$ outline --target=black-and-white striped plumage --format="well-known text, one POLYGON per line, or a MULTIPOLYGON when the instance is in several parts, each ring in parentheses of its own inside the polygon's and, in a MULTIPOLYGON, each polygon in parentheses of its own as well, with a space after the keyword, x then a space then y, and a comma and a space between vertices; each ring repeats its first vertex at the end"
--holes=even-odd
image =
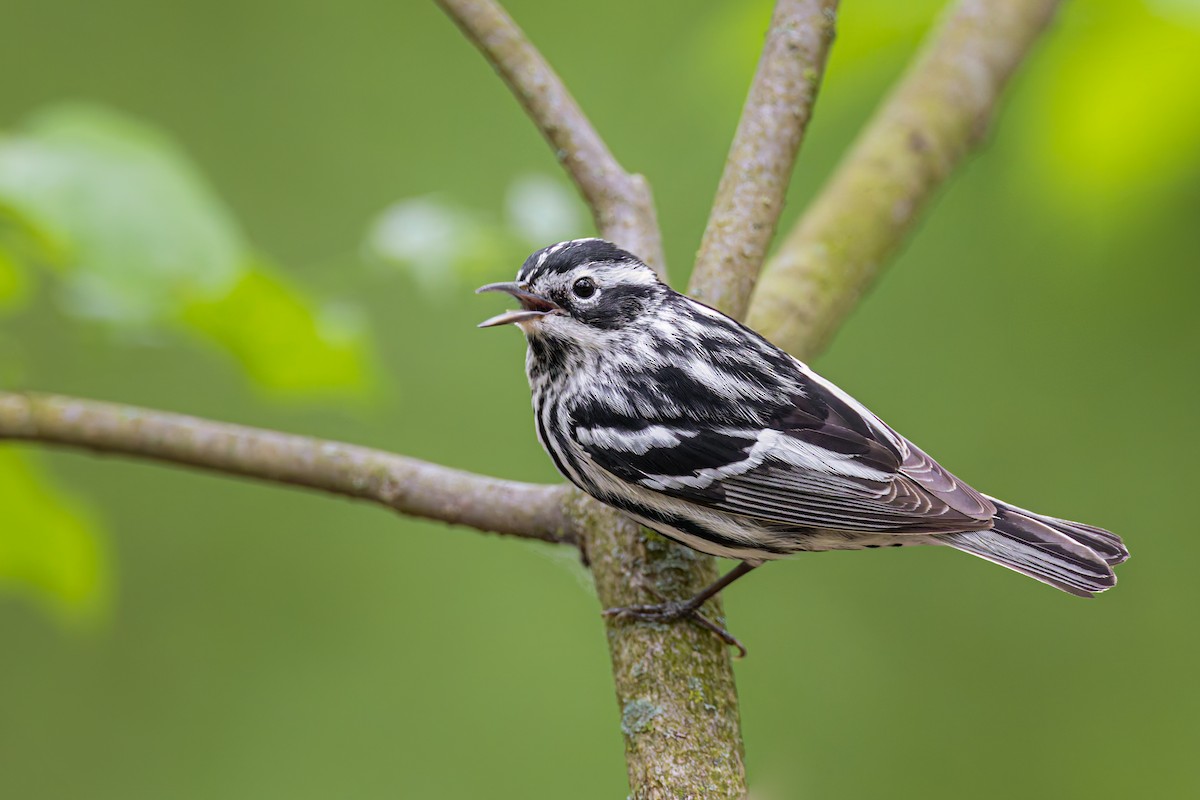
POLYGON ((706 553, 758 563, 800 552, 916 544, 946 544, 1014 569, 1072 594, 1090 596, 1116 584, 1111 567, 1129 556, 1119 537, 1102 529, 1027 512, 982 494, 961 481, 844 392, 745 326, 667 287, 636 257, 601 239, 583 239, 554 245, 530 255, 513 283, 484 287, 506 291, 521 300, 522 310, 499 315, 483 325, 516 323, 528 340, 527 368, 540 440, 561 473, 581 489, 665 535, 706 553))

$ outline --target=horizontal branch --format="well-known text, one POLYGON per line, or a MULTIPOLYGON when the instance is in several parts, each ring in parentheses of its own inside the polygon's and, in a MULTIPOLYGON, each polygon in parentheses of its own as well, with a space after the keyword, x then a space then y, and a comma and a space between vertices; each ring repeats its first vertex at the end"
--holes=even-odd
POLYGON ((596 225, 603 236, 635 253, 665 276, 665 262, 650 187, 641 175, 631 175, 621 167, 558 76, 504 9, 493 0, 436 0, 441 7, 492 64, 558 156, 594 214, 596 225))
POLYGON ((733 141, 697 257, 688 293, 736 318, 743 318, 756 280, 781 214, 795 159, 811 116, 835 30, 837 0, 777 0, 761 57, 733 141))
POLYGON ((1058 4, 1057 0, 961 0, 927 41, 921 54, 870 121, 840 165, 766 267, 753 296, 749 324, 776 343, 805 359, 820 351, 905 238, 936 191, 982 139, 1006 82, 1049 22, 1058 4))
POLYGON ((576 532, 565 511, 571 495, 566 486, 529 484, 486 477, 364 447, 135 407, 52 395, 0 392, 0 440, 40 442, 106 453, 139 457, 324 491, 378 503, 403 514, 472 527, 484 531, 554 542, 574 543, 576 532))

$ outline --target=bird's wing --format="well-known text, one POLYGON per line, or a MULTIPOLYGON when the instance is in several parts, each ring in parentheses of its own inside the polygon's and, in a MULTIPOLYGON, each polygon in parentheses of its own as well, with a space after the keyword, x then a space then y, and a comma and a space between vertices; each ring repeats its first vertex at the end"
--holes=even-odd
POLYGON ((791 403, 779 407, 767 424, 715 426, 684 419, 647 421, 608 415, 603 426, 575 426, 575 438, 595 464, 618 478, 650 490, 721 511, 748 516, 779 525, 858 532, 929 533, 988 528, 996 511, 991 502, 962 482, 839 390, 817 378, 791 403))

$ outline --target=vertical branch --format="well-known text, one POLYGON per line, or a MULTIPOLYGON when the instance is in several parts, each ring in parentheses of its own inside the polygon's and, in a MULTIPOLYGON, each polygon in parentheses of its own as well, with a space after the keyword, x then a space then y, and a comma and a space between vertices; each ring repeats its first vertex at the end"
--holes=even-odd
POLYGON ((982 139, 1005 84, 1052 17, 1058 0, 961 0, 927 41, 921 54, 870 121, 836 171, 766 267, 753 297, 748 323, 777 344, 804 358, 820 351, 909 232, 938 188, 982 139))
MULTIPOLYGON (((632 797, 636 798, 743 797, 746 791, 739 713, 729 652, 718 638, 685 621, 667 625, 610 619, 606 625, 632 797)), ((493 0, 437 0, 497 69, 559 156, 594 212, 601 235, 643 258, 664 275, 660 236, 647 184, 638 176, 625 175, 552 70, 503 10, 493 0)), ((659 537, 589 498, 578 496, 572 515, 603 607, 629 606, 654 600, 643 589, 650 587, 667 597, 689 597, 717 578, 716 560, 659 537)), ((719 599, 709 606, 709 614, 721 615, 719 599)))
MULTIPOLYGON (((728 648, 714 634, 687 621, 665 624, 610 619, 606 625, 632 799, 647 800, 662 798, 742 798, 747 791, 738 699, 728 648)), ((581 495, 572 516, 581 535, 602 606, 613 607, 656 601, 642 589, 653 586, 662 596, 687 598, 717 578, 716 560, 666 539, 581 495)), ((719 601, 706 609, 712 618, 721 618, 719 601)))
POLYGON ((777 0, 762 55, 739 122, 700 247, 689 290, 693 296, 737 318, 743 318, 760 267, 772 239, 783 206, 796 156, 809 121, 834 35, 837 0, 777 0))

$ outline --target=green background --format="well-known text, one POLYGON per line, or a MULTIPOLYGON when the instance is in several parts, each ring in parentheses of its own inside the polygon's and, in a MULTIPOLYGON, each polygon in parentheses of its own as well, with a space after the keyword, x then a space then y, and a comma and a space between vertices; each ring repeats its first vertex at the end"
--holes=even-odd
MULTIPOLYGON (((1194 2, 1067 3, 1067 9, 1018 77, 983 153, 960 172, 817 367, 968 481, 1020 505, 1105 526, 1124 535, 1134 554, 1114 592, 1084 603, 966 555, 933 549, 817 554, 767 568, 727 593, 728 620, 751 654, 736 666, 751 782, 762 797, 1076 798, 1193 797, 1200 791, 1195 498, 1200 346, 1200 10, 1194 2)), ((12 578, 0 598, 0 796, 15 798, 621 797, 627 788, 601 618, 586 575, 568 551, 399 518, 366 505, 142 463, 12 447, 51 499, 29 512, 30 492, 9 492, 0 513, 0 535, 19 542, 59 509, 96 551, 59 590, 12 578)), ((538 482, 557 479, 534 438, 518 332, 473 329, 501 306, 468 293, 478 282, 507 279, 534 245, 511 232, 502 210, 513 179, 535 173, 562 183, 553 157, 488 66, 430 2, 95 2, 5 1, 0 36, 0 133, 60 100, 84 100, 150 123, 172 138, 280 275, 355 323, 362 364, 295 387, 225 341, 264 335, 275 322, 221 312, 224 334, 203 338, 191 317, 137 328, 86 320, 52 271, 25 271, 25 288, 0 322, 0 378, 9 386, 64 392, 359 442, 490 474, 538 482), (472 231, 474 246, 439 265, 380 263, 364 244, 373 219, 395 201, 430 196, 472 231)), ((508 8, 561 73, 623 164, 653 181, 674 283, 683 286, 769 15, 768 3, 615 0, 601 5, 512 0, 508 8)), ((935 18, 937 4, 849 0, 784 221, 794 220, 935 18)), ((284 328, 258 350, 277 363, 304 362, 284 328)))

